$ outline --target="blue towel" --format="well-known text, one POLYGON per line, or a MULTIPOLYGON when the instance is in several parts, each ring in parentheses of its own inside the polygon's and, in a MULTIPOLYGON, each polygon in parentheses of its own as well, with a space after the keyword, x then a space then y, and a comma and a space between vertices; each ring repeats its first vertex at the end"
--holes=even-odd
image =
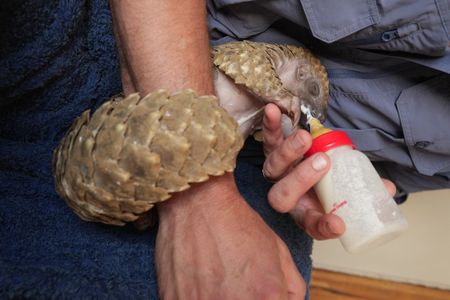
MULTIPOLYGON (((55 192, 51 168, 52 152, 74 119, 88 108, 94 109, 121 89, 120 77, 107 1, 55 0, 17 0, 0 2, 0 255, 0 298, 61 299, 124 299, 158 299, 153 253, 157 228, 139 233, 129 226, 115 227, 81 221, 55 192)), ((311 241, 287 216, 275 213, 267 204, 265 197, 270 186, 262 177, 258 164, 249 160, 261 155, 260 146, 250 143, 242 154, 236 174, 237 181, 242 193, 292 249, 294 258, 305 278, 309 281, 311 241)))

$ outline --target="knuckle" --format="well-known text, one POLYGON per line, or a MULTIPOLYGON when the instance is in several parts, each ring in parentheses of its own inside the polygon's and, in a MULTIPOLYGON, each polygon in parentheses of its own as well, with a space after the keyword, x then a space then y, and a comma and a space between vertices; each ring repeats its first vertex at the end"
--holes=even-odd
POLYGON ((266 161, 264 164, 262 171, 263 175, 266 180, 274 182, 275 181, 279 178, 279 174, 277 174, 275 170, 272 168, 272 164, 271 164, 266 161))
POLYGON ((291 150, 291 147, 286 145, 290 145, 286 143, 284 143, 280 148, 278 152, 279 159, 283 161, 283 162, 287 162, 291 160, 292 160, 293 156, 294 156, 291 150))
POLYGON ((258 298, 256 299, 266 300, 270 300, 279 299, 286 295, 287 293, 286 289, 282 286, 281 282, 262 282, 257 289, 256 293, 258 298))

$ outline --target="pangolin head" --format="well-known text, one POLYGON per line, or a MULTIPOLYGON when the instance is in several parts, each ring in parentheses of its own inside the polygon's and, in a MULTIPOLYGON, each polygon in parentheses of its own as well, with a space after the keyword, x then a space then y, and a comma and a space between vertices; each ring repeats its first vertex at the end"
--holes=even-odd
POLYGON ((307 49, 288 45, 280 45, 245 41, 224 44, 213 48, 212 53, 213 62, 217 68, 233 79, 236 84, 242 85, 264 102, 269 103, 274 103, 287 115, 291 118, 294 124, 298 124, 302 111, 309 111, 312 116, 323 122, 325 120, 329 89, 327 74, 319 59, 312 55, 307 49))

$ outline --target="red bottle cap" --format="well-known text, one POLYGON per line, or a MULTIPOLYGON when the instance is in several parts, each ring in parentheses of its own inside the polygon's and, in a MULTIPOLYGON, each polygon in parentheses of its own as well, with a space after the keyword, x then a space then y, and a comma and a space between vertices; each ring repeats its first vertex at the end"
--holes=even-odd
POLYGON ((355 150, 355 146, 347 134, 343 131, 338 131, 334 130, 323 134, 313 139, 312 144, 309 150, 305 153, 304 157, 309 157, 316 153, 321 152, 325 152, 329 150, 337 147, 346 145, 351 147, 355 150))

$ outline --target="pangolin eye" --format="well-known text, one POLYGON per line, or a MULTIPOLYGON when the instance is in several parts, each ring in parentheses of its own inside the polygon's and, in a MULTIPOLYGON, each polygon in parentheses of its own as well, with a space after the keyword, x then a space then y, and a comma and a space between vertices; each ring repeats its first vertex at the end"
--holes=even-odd
POLYGON ((305 78, 305 73, 306 73, 303 67, 302 66, 298 66, 297 68, 296 75, 297 79, 300 80, 304 80, 305 78))

